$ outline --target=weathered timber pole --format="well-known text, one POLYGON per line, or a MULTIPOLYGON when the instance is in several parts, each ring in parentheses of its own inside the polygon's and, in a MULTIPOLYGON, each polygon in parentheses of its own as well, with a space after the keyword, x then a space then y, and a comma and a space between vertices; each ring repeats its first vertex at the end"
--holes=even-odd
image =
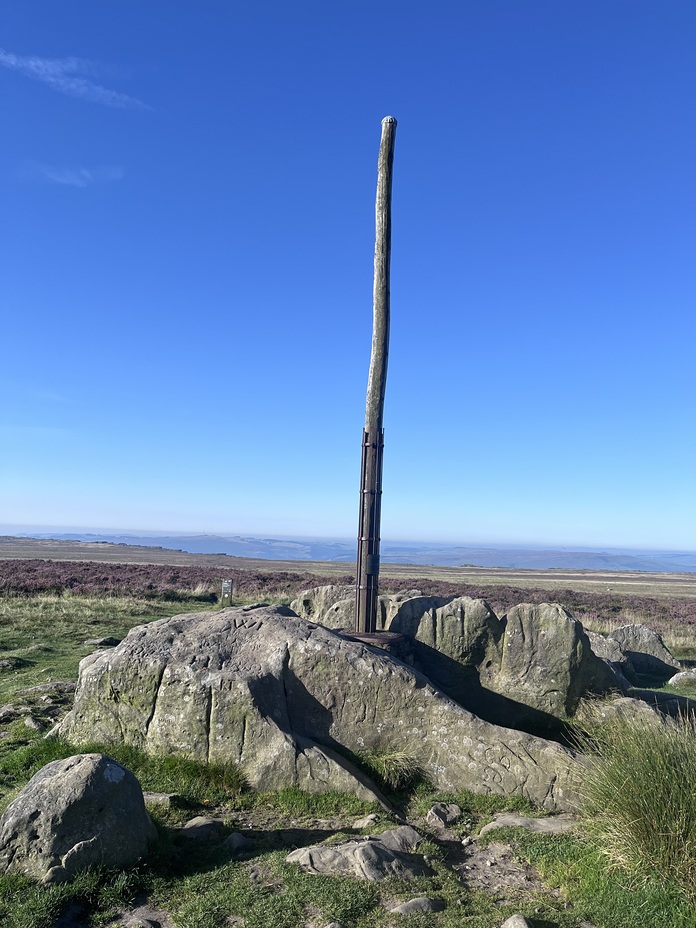
POLYGON ((383 418, 389 343, 390 306, 391 209, 394 148, 397 122, 393 116, 387 116, 382 121, 382 132, 378 161, 378 175, 376 199, 376 232, 374 262, 373 308, 373 335, 366 401, 365 425, 363 434, 356 590, 355 634, 373 634, 376 629, 380 551, 380 528, 382 481, 382 464, 384 441, 383 418))

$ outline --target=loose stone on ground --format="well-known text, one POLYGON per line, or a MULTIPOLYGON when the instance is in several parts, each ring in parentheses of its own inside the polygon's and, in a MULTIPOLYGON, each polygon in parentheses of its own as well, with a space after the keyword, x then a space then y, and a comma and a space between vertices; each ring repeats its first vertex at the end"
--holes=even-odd
POLYGON ((532 832, 546 834, 557 834, 566 833, 572 830, 578 821, 577 817, 571 814, 564 814, 539 818, 526 817, 514 812, 510 813, 504 812, 495 815, 493 820, 480 829, 479 837, 493 830, 506 827, 517 827, 532 832))
POLYGON ((292 852, 285 860, 289 863, 296 863, 306 872, 314 874, 352 876, 372 882, 392 877, 409 880, 421 876, 431 876, 435 873, 426 863, 422 855, 413 853, 422 840, 421 835, 410 826, 402 826, 364 839, 355 839, 334 845, 315 845, 292 852))
POLYGON ((457 805, 453 803, 447 803, 439 802, 434 804, 428 812, 426 818, 427 824, 434 828, 445 828, 456 823, 461 815, 461 808, 457 805))
POLYGON ((42 768, 28 783, 0 817, 0 871, 13 870, 47 883, 63 882, 72 879, 79 871, 90 867, 125 868, 133 866, 148 853, 149 845, 156 840, 157 832, 146 811, 140 784, 133 774, 109 757, 99 754, 83 754, 52 762, 42 768))

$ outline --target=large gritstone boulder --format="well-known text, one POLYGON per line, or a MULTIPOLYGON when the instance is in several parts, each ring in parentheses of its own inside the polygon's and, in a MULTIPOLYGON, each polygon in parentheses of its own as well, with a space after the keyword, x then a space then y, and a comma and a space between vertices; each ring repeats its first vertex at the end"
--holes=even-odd
MULTIPOLYGON (((583 626, 558 604, 519 605, 499 619, 485 600, 466 597, 432 597, 409 591, 379 598, 377 629, 403 633, 411 639, 413 664, 459 703, 494 722, 505 719, 507 724, 543 727, 573 714, 582 696, 601 695, 625 688, 625 681, 593 652, 583 626)), ((314 620, 334 628, 353 626, 354 599, 339 598, 346 587, 331 586, 303 592, 292 605, 304 615, 312 615, 314 620)))
POLYGON ((487 723, 452 701, 419 673, 385 653, 301 619, 286 607, 262 607, 254 609, 231 608, 219 612, 178 616, 133 629, 118 647, 82 660, 74 707, 61 724, 60 735, 74 742, 95 738, 109 742, 123 741, 156 754, 184 754, 203 760, 238 763, 252 786, 271 790, 292 785, 315 790, 341 789, 360 793, 366 786, 342 755, 369 751, 406 752, 418 760, 438 789, 468 789, 481 794, 519 794, 549 809, 566 808, 571 801, 571 773, 578 762, 572 753, 554 743, 487 723))
POLYGON ((110 758, 100 754, 83 754, 49 763, 36 774, 8 807, 0 819, 0 871, 13 870, 48 883, 68 881, 79 871, 89 867, 124 868, 133 866, 147 854, 149 844, 156 839, 157 833, 146 811, 140 785, 132 773, 110 758))

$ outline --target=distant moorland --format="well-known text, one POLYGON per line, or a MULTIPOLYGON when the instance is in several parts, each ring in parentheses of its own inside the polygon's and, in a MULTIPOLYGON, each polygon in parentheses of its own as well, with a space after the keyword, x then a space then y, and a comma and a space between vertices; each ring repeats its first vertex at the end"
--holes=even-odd
MULTIPOLYGON (((4 536, 0 538, 0 591, 18 594, 130 595, 173 602, 190 598, 192 592, 212 603, 218 599, 223 578, 233 580, 235 597, 263 600, 267 597, 286 597, 288 601, 303 589, 329 583, 353 584, 352 565, 332 562, 274 561, 187 553, 160 548, 91 542, 42 540, 4 536)), ((558 601, 589 626, 602 630, 641 621, 667 636, 675 645, 688 642, 689 651, 696 640, 696 575, 595 571, 526 570, 387 564, 382 565, 380 591, 386 593, 415 588, 431 596, 465 595, 487 599, 499 615, 520 602, 558 601)))
MULTIPOLYGON (((696 552, 651 550, 643 551, 614 549, 596 550, 581 548, 522 546, 497 546, 493 547, 420 542, 394 542, 384 538, 381 543, 382 560, 394 564, 415 565, 497 567, 526 570, 535 569, 596 570, 658 572, 696 572, 696 552)), ((274 538, 251 536, 200 534, 127 534, 60 532, 47 533, 22 532, 20 537, 166 548, 191 553, 221 555, 268 560, 313 561, 351 563, 356 559, 356 543, 338 539, 274 538)))

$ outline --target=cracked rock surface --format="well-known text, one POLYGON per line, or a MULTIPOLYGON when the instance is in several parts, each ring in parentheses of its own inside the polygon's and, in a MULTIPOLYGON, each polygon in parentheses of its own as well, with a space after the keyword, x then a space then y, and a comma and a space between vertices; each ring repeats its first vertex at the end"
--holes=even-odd
POLYGON ((432 876, 433 872, 421 855, 413 853, 422 840, 421 835, 409 825, 386 831, 379 835, 349 841, 334 845, 316 845, 296 850, 286 857, 287 862, 297 864, 308 873, 315 874, 351 876, 369 881, 379 881, 391 877, 409 880, 421 876, 432 876))
MULTIPOLYGON (((595 655, 583 625, 557 603, 519 604, 499 618, 485 600, 461 596, 427 596, 411 590, 379 597, 377 629, 404 633, 409 637, 413 664, 459 702, 479 714, 485 707, 489 720, 509 725, 512 719, 541 722, 544 716, 561 719, 573 714, 581 698, 589 694, 601 695, 622 688, 627 684, 608 663, 595 655)), ((333 628, 352 627, 354 618, 354 594, 349 586, 326 586, 303 591, 291 605, 299 615, 333 628)))
POLYGON ((60 734, 71 741, 124 742, 157 754, 184 754, 203 761, 237 763, 252 786, 270 790, 296 785, 310 792, 344 791, 374 800, 377 787, 342 755, 367 751, 404 751, 418 758, 436 788, 502 795, 519 794, 551 811, 572 806, 572 772, 578 761, 572 753, 554 742, 485 722, 436 689, 428 678, 388 654, 298 617, 287 607, 229 608, 215 613, 182 615, 134 628, 117 647, 90 655, 81 662, 74 707, 60 725, 60 734))

